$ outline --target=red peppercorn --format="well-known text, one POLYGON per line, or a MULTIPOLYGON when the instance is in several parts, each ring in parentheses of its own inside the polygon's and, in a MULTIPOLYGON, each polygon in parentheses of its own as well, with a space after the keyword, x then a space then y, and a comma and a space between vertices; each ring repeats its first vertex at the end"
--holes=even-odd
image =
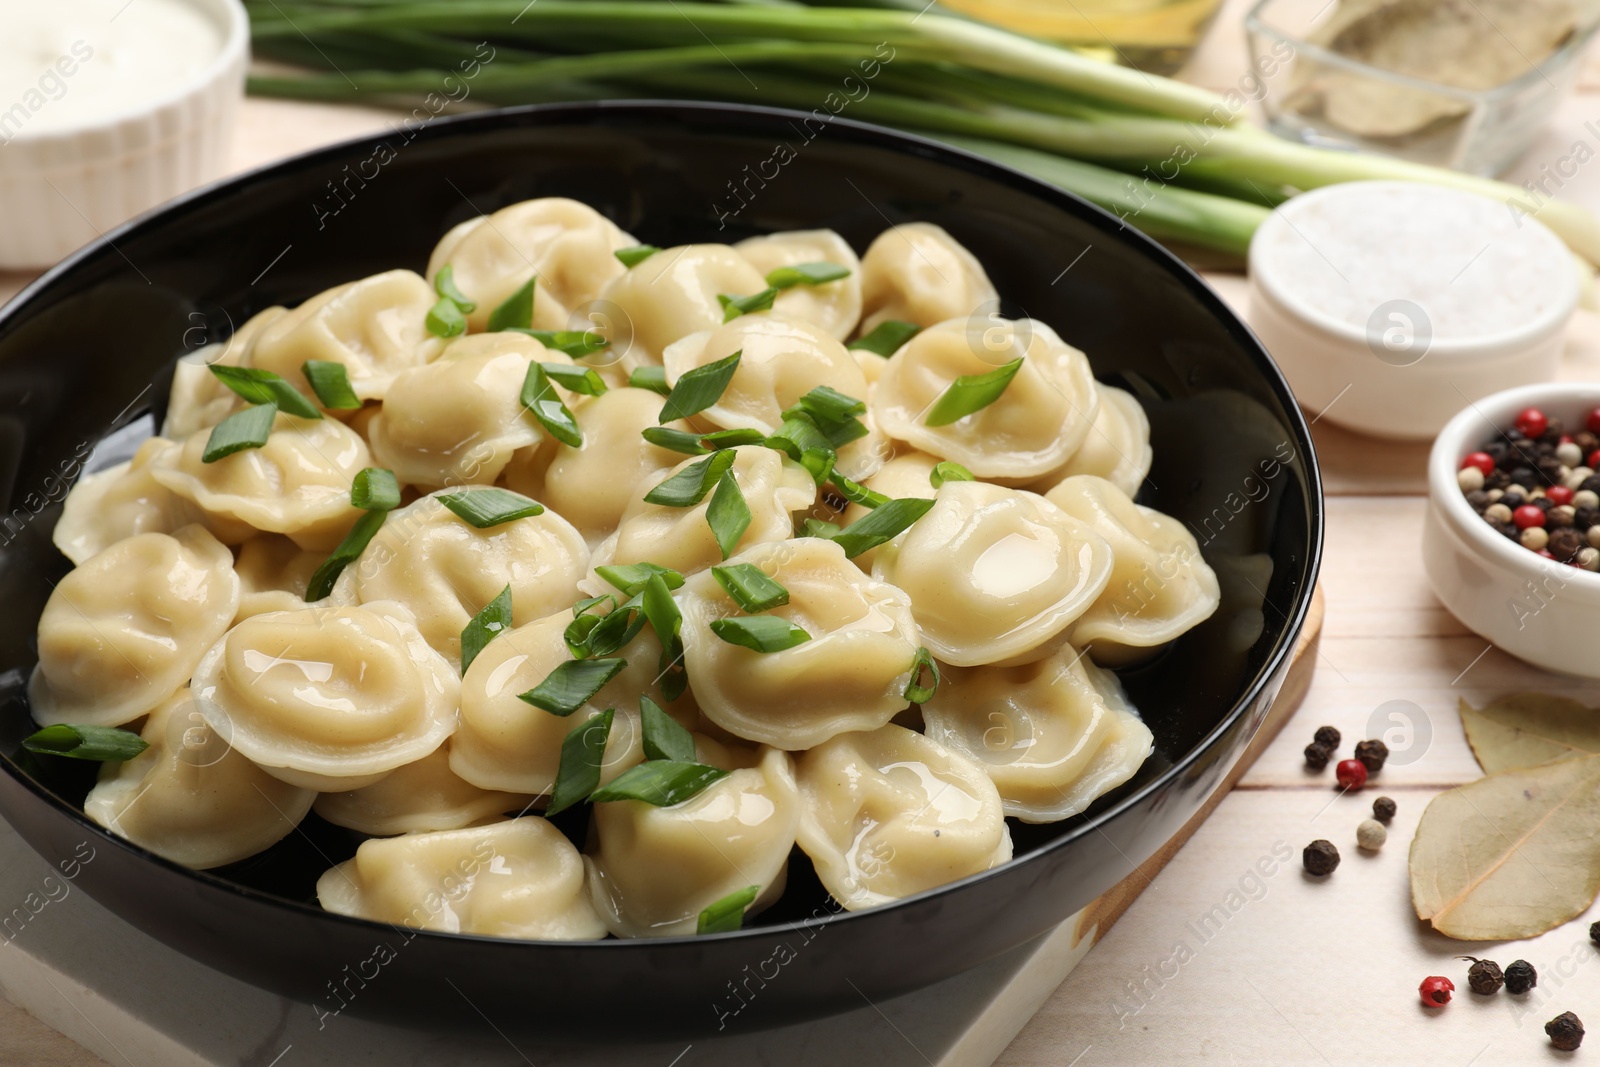
POLYGON ((1555 559, 1554 555, 1547 548, 1538 550, 1537 554, 1546 559, 1553 560, 1555 559))
POLYGON ((1486 476, 1493 473, 1496 465, 1494 458, 1481 450, 1468 455, 1463 459, 1459 469, 1466 469, 1474 466, 1486 476))
POLYGON ((1543 412, 1536 408, 1530 408, 1524 410, 1517 415, 1514 426, 1530 440, 1536 440, 1545 433, 1549 425, 1549 420, 1543 412))
POLYGON ((1536 526, 1543 527, 1547 521, 1543 509, 1531 504, 1524 504, 1513 511, 1513 520, 1518 529, 1525 529, 1536 526))
POLYGON ((1419 993, 1425 1006, 1432 1008, 1442 1007, 1450 1002, 1452 994, 1455 988, 1454 984, 1449 978, 1441 976, 1431 976, 1424 979, 1419 986, 1419 993))
POLYGON ((1589 413, 1586 420, 1586 425, 1589 431, 1593 433, 1600 434, 1600 408, 1596 408, 1589 413))
POLYGON ((1546 497, 1555 505, 1559 506, 1570 505, 1574 495, 1574 491, 1566 486, 1562 485, 1556 485, 1546 488, 1546 497))
POLYGON ((1600 449, 1596 449, 1590 453, 1586 459, 1586 463, 1592 470, 1596 469, 1600 469, 1600 449))
POLYGON ((1360 761, 1356 759, 1348 759, 1338 762, 1336 769, 1336 777, 1341 788, 1348 790, 1359 790, 1366 784, 1368 776, 1367 767, 1360 761))

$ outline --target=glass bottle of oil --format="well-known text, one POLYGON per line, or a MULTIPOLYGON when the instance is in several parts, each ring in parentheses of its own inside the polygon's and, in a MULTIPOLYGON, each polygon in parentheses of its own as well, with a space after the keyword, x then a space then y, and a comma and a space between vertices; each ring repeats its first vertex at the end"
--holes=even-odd
POLYGON ((941 0, 946 7, 1040 40, 1052 41, 1101 58, 1161 74, 1173 73, 1186 61, 1214 17, 1222 0, 941 0))

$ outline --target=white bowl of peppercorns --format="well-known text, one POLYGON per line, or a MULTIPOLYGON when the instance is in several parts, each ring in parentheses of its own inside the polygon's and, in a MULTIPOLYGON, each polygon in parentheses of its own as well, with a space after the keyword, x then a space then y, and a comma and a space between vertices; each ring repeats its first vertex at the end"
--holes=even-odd
POLYGON ((1508 390, 1477 401, 1458 413, 1437 436, 1429 461, 1429 504, 1423 539, 1423 563, 1437 598, 1466 626, 1513 655, 1552 671, 1600 678, 1600 653, 1593 638, 1596 613, 1600 611, 1600 383, 1549 383, 1508 390))

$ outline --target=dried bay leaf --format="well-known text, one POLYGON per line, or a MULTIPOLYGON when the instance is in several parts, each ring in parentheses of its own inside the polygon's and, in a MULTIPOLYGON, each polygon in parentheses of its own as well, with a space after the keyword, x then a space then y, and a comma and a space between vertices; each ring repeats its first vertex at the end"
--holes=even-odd
POLYGON ((1436 796, 1424 813, 1409 851, 1413 901, 1417 915, 1448 936, 1465 940, 1495 940, 1533 937, 1584 913, 1600 891, 1600 754, 1499 772, 1436 796))
POLYGON ((1473 709, 1463 698, 1458 705, 1466 736, 1481 767, 1487 774, 1518 767, 1531 767, 1561 759, 1600 752, 1600 709, 1591 709, 1570 698, 1530 692, 1514 694, 1495 700, 1481 709, 1473 709))

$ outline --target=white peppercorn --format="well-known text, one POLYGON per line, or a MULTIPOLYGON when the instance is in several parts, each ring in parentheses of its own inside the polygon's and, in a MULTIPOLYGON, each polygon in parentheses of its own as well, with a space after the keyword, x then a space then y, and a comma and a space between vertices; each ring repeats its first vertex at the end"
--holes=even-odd
POLYGON ((1520 542, 1524 547, 1534 551, 1539 551, 1547 546, 1549 539, 1549 535, 1543 527, 1531 526, 1523 530, 1520 536, 1520 542))
POLYGON ((1566 442, 1557 447, 1554 454, 1559 461, 1570 468, 1576 468, 1582 464, 1584 456, 1581 448, 1575 442, 1566 442))
POLYGON ((1387 839, 1387 830, 1382 824, 1374 819, 1365 819, 1358 825, 1356 833, 1358 847, 1367 851, 1376 851, 1384 845, 1387 839))
POLYGON ((1586 466, 1582 466, 1573 469, 1564 480, 1564 484, 1569 488, 1576 490, 1580 489, 1584 481, 1595 474, 1594 470, 1586 466))
POLYGON ((1463 492, 1471 492, 1482 489, 1484 484, 1484 476, 1481 470, 1473 466, 1467 466, 1458 471, 1458 484, 1463 492))
POLYGON ((1600 548, 1600 523, 1590 527, 1586 534, 1587 540, 1590 546, 1600 548))
POLYGON ((1587 490, 1575 492, 1573 503, 1574 508, 1600 509, 1600 494, 1587 490))
POLYGON ((1504 525, 1512 522, 1512 509, 1503 503, 1494 503, 1484 510, 1484 518, 1499 525, 1504 525))
POLYGON ((1589 571, 1600 571, 1600 549, 1592 547, 1584 547, 1577 553, 1576 560, 1578 566, 1589 571))

